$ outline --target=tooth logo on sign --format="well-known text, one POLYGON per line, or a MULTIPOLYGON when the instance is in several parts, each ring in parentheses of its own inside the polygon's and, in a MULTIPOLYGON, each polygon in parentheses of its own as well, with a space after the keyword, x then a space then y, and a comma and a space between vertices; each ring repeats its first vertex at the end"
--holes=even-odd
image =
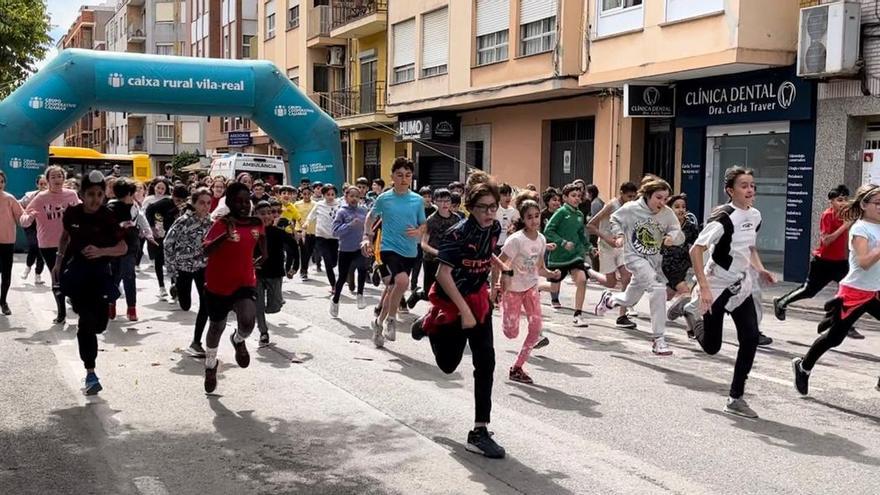
POLYGON ((780 106, 784 109, 788 109, 792 104, 796 98, 797 92, 795 85, 789 81, 785 81, 779 86, 777 99, 780 106))
POLYGON ((43 98, 39 97, 32 97, 29 101, 29 106, 34 109, 41 109, 44 107, 44 103, 43 98))
POLYGON ((22 167, 22 160, 19 158, 11 158, 9 162, 9 166, 13 169, 17 169, 22 167))
POLYGON ((287 110, 285 106, 281 105, 277 105, 274 111, 275 115, 279 117, 283 117, 287 115, 287 110))
POLYGON ((124 78, 122 74, 118 73, 111 73, 108 77, 108 85, 114 88, 118 88, 124 86, 125 84, 124 78))

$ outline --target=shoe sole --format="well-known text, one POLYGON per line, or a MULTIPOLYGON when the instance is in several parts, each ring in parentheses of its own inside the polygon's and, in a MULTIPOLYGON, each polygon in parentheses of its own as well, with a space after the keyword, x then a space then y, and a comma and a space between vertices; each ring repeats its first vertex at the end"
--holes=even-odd
POLYGON ((589 327, 589 324, 586 322, 576 322, 578 323, 573 323, 573 326, 577 328, 584 328, 589 327))
POLYGON ((383 336, 385 340, 393 342, 396 341, 396 331, 392 333, 384 332, 383 331, 383 336))
POLYGON ((472 444, 468 443, 465 447, 467 451, 472 453, 481 455, 488 458, 496 459, 500 459, 505 458, 503 454, 499 456, 491 456, 486 453, 478 447, 472 444))
POLYGON ((614 325, 618 328, 625 329, 636 329, 638 325, 634 324, 616 324, 614 325))
POLYGON ((751 415, 726 407, 723 410, 724 413, 731 415, 748 419, 758 419, 759 417, 757 414, 751 415))
POLYGON ((848 332, 847 337, 848 338, 855 340, 861 340, 865 339, 865 336, 861 334, 850 335, 848 332))

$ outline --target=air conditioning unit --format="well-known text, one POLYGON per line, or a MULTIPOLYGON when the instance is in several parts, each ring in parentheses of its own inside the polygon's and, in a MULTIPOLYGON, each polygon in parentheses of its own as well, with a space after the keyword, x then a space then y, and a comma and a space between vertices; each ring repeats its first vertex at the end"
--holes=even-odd
POLYGON ((345 48, 343 47, 334 46, 329 48, 328 53, 328 65, 333 66, 344 66, 345 60, 345 48))
POLYGON ((797 75, 803 77, 823 77, 835 75, 856 73, 858 69, 860 30, 861 26, 860 19, 861 7, 859 2, 838 2, 800 9, 797 67, 797 75))

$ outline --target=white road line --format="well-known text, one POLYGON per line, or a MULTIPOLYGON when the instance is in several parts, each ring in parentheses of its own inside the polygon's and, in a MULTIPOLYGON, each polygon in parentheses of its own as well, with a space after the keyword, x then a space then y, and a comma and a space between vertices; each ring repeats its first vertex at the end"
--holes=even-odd
POLYGON ((168 489, 159 478, 151 476, 142 476, 133 479, 133 482, 139 493, 143 495, 168 495, 169 493, 168 489))

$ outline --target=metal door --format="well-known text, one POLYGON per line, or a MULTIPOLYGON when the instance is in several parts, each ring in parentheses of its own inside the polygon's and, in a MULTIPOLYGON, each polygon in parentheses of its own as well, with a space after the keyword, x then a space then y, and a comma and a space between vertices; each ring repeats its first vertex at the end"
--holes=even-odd
POLYGON ((593 163, 595 124, 593 118, 582 118, 580 119, 558 120, 551 122, 550 178, 550 184, 557 187, 561 187, 580 178, 591 184, 593 176, 593 163))

